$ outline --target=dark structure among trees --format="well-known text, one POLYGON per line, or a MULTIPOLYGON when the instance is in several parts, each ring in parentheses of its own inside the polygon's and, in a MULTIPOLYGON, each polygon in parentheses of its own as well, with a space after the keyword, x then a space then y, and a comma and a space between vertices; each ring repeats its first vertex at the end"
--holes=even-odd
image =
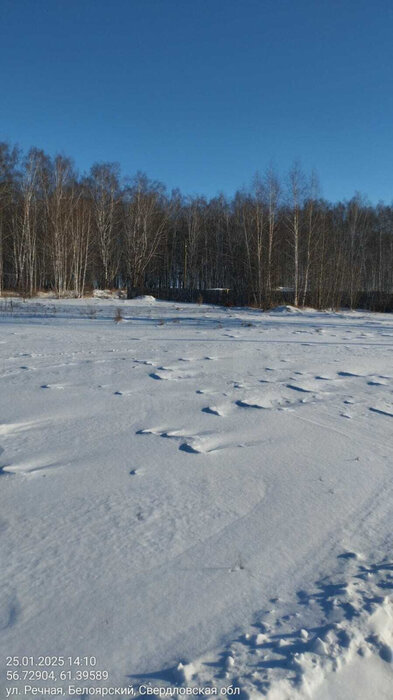
POLYGON ((320 197, 316 176, 306 177, 297 164, 282 183, 271 168, 262 176, 256 176, 250 191, 238 191, 230 201, 222 195, 209 200, 202 197, 185 197, 178 190, 168 194, 163 186, 139 174, 131 180, 121 179, 118 166, 111 163, 95 164, 87 177, 78 177, 69 158, 60 155, 51 160, 43 151, 33 149, 24 157, 7 143, 0 143, 0 291, 9 290, 32 296, 37 290, 50 289, 59 295, 70 294, 81 296, 95 287, 108 288, 127 286, 131 293, 146 292, 165 298, 267 307, 281 302, 324 308, 347 306, 393 311, 393 205, 371 206, 358 195, 346 202, 331 204, 320 197))

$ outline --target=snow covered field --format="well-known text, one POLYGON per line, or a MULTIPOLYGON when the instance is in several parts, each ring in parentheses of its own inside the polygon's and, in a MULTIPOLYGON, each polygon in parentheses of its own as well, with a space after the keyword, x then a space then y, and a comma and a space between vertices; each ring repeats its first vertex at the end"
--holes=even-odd
POLYGON ((0 302, 0 657, 15 656, 96 656, 96 669, 108 670, 109 679, 61 680, 56 666, 56 680, 6 680, 5 672, 25 669, 3 664, 0 697, 16 686, 21 698, 40 697, 24 686, 64 688, 64 697, 90 697, 85 688, 134 686, 135 695, 149 683, 154 687, 239 688, 241 698, 265 696, 270 700, 313 698, 317 700, 366 700, 393 697, 393 566, 392 543, 393 503, 393 316, 359 312, 325 313, 286 310, 271 313, 141 300, 45 300, 0 302), (118 307, 124 320, 113 322, 118 307))

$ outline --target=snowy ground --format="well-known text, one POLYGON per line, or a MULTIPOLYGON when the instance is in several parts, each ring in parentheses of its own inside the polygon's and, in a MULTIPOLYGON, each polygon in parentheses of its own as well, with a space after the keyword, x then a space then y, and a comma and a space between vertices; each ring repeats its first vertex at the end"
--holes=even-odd
POLYGON ((146 683, 154 687, 239 688, 242 698, 341 700, 381 700, 392 697, 393 675, 392 457, 393 453, 393 315, 368 313, 264 312, 160 302, 93 299, 88 301, 37 300, 0 304, 0 656, 73 656, 96 656, 97 668, 109 671, 109 680, 61 681, 57 667, 55 681, 6 680, 3 662, 0 697, 16 686, 22 698, 40 697, 24 686, 64 688, 64 697, 89 697, 85 688, 134 686, 135 696, 146 683), (84 693, 70 694, 69 685, 84 687, 84 693), (115 309, 120 307, 124 320, 114 323, 115 309))

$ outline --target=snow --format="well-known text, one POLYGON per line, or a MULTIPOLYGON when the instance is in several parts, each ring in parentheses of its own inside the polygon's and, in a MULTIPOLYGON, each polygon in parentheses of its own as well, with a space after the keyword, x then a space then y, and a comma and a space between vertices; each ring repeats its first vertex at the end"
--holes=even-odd
POLYGON ((282 305, 280 306, 275 307, 269 312, 272 314, 298 314, 303 312, 298 308, 291 305, 282 305))
MULTIPOLYGON (((321 313, 311 310, 262 313, 258 310, 175 304, 144 298, 129 300, 97 297, 87 300, 42 298, 0 306, 0 641, 2 656, 96 655, 98 668, 109 671, 109 681, 89 680, 82 687, 153 687, 240 688, 242 698, 338 700, 390 697, 393 677, 392 440, 393 392, 392 381, 393 315, 362 312, 321 313), (124 322, 114 323, 119 308, 124 322)), ((7 682, 1 675, 0 697, 6 697, 6 687, 24 687, 23 681, 7 682)), ((68 681, 55 680, 68 699, 68 681)))
POLYGON ((141 302, 144 304, 154 304, 156 301, 155 297, 151 295, 141 295, 134 298, 134 302, 141 302))

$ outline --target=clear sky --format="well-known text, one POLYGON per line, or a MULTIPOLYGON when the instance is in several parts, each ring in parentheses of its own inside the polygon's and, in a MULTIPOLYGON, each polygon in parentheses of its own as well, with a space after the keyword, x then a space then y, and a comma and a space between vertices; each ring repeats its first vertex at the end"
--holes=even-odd
POLYGON ((184 193, 214 195, 221 190, 230 196, 238 188, 249 184, 255 171, 262 171, 272 161, 282 173, 298 158, 306 170, 317 168, 325 197, 331 200, 348 198, 357 190, 368 195, 372 202, 393 200, 393 0, 0 0, 0 140, 8 140, 26 149, 33 144, 54 155, 57 151, 72 157, 81 173, 97 161, 119 161, 123 172, 131 175, 140 170, 172 187, 179 187, 184 193))

